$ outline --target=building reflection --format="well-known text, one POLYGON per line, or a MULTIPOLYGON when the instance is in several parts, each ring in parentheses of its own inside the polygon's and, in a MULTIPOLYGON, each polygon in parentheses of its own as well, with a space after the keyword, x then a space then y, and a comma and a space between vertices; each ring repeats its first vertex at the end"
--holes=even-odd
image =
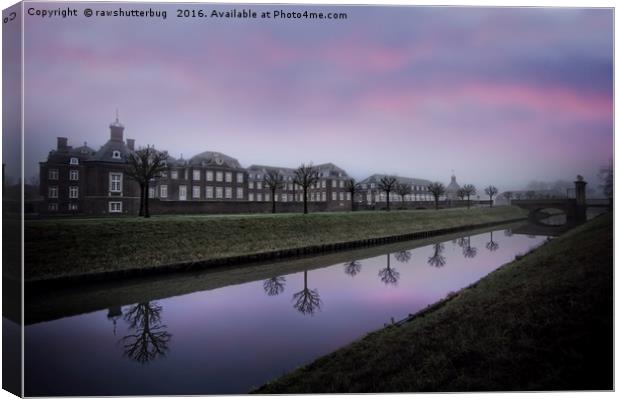
POLYGON ((432 256, 428 258, 428 259, 427 263, 432 266, 437 268, 442 267, 446 264, 446 260, 442 253, 444 249, 444 247, 443 243, 438 243, 434 245, 434 252, 432 256))
POLYGON ((390 266, 390 255, 388 252, 387 257, 387 264, 386 268, 380 270, 378 274, 382 282, 388 285, 397 285, 400 275, 398 271, 390 266))
POLYGON ((313 315, 321 309, 322 303, 318 290, 314 289, 309 289, 308 286, 307 269, 304 272, 304 288, 298 292, 293 295, 294 308, 304 315, 313 315))
POLYGON ((350 275, 348 276, 354 277, 361 272, 361 266, 362 268, 361 262, 357 261, 358 260, 354 260, 349 262, 344 263, 344 268, 345 274, 350 275))
POLYGON ((169 349, 168 345, 172 336, 166 329, 167 326, 162 323, 161 315, 163 307, 154 302, 148 302, 132 305, 123 317, 128 324, 129 334, 123 337, 120 341, 123 347, 124 356, 141 364, 145 364, 154 360, 159 357, 164 357, 169 349))

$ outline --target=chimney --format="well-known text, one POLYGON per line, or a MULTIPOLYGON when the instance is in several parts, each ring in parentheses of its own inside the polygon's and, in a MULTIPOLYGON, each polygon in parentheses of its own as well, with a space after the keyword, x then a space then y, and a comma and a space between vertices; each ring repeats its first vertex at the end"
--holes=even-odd
POLYGON ((126 142, 126 144, 130 151, 134 151, 135 140, 133 139, 127 139, 126 142))
POLYGON ((66 150, 67 148, 68 139, 65 137, 57 137, 57 149, 60 150, 66 150))

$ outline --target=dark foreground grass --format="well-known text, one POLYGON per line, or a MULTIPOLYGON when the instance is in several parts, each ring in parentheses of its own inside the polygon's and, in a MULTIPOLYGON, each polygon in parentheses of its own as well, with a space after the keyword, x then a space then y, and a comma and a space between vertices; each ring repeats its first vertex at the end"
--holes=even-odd
POLYGON ((374 333, 258 389, 259 393, 387 392, 521 390, 613 390, 613 244, 612 215, 605 215, 556 239, 524 257, 497 270, 475 285, 464 290, 442 307, 399 327, 392 326, 374 333))
POLYGON ((513 207, 498 207, 492 208, 373 212, 263 215, 197 216, 164 216, 147 219, 136 218, 48 220, 27 221, 25 225, 25 243, 26 247, 25 278, 30 281, 59 277, 140 268, 242 255, 331 243, 343 242, 445 228, 514 219, 524 216, 524 211, 513 207))

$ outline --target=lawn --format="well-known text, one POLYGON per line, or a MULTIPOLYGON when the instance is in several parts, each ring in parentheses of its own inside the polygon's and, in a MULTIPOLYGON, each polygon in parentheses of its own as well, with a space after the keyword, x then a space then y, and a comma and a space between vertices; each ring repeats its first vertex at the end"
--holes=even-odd
POLYGON ((29 220, 25 223, 25 279, 30 281, 69 276, 197 261, 331 243, 344 242, 446 228, 509 220, 526 216, 525 212, 515 207, 498 207, 493 208, 426 210, 382 212, 346 212, 340 213, 233 215, 211 216, 160 216, 149 218, 102 218, 80 219, 29 220))
POLYGON ((389 392, 453 391, 570 390, 613 390, 613 239, 612 214, 607 214, 567 233, 518 260, 504 266, 454 296, 443 305, 399 327, 393 326, 380 330, 258 389, 258 393, 389 392))

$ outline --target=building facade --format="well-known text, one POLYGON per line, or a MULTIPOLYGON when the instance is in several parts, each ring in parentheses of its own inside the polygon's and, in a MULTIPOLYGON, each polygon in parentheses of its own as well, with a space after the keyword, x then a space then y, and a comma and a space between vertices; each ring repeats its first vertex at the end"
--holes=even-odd
MULTIPOLYGON (((390 194, 390 203, 405 202, 414 203, 429 202, 434 200, 432 194, 427 190, 432 181, 416 178, 395 176, 399 184, 405 184, 410 186, 410 193, 401 198, 394 189, 390 194)), ((378 205, 381 206, 387 202, 387 194, 379 188, 380 180, 387 175, 381 174, 374 174, 360 182, 360 187, 361 191, 357 194, 357 202, 373 207, 378 205)))

